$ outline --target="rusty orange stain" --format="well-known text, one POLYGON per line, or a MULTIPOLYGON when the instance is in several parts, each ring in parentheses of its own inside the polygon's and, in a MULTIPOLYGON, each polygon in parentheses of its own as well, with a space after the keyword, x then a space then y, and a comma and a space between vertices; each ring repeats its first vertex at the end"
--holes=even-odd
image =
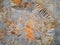
POLYGON ((23 0, 12 0, 13 3, 17 5, 21 5, 22 1, 23 0))
POLYGON ((31 5, 27 2, 25 2, 24 5, 25 8, 27 8, 31 5))
POLYGON ((20 33, 22 32, 22 28, 14 28, 11 32, 11 34, 17 35, 15 36, 22 35, 20 33))
POLYGON ((5 29, 1 29, 3 30, 0 30, 0 39, 3 39, 5 37, 6 33, 5 29))
POLYGON ((12 34, 16 34, 16 32, 15 31, 11 31, 12 34))
POLYGON ((32 22, 29 21, 26 25, 26 33, 25 31, 26 35, 26 38, 29 40, 34 40, 34 31, 32 26, 32 22))
POLYGON ((34 31, 30 28, 26 27, 26 38, 29 40, 33 40, 34 38, 34 33, 33 35, 34 31))
POLYGON ((23 18, 20 18, 19 21, 19 23, 23 23, 24 19, 23 21, 23 18))
POLYGON ((51 28, 54 28, 56 24, 55 22, 51 22, 51 26, 50 24, 51 28))

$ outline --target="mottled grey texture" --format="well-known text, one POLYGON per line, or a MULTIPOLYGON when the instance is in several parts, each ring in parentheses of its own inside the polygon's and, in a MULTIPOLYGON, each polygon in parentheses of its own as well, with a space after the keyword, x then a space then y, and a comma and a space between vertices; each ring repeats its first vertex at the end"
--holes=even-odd
MULTIPOLYGON (((60 0, 52 0, 52 2, 55 2, 56 3, 56 7, 55 6, 53 11, 56 15, 58 17, 58 22, 60 22, 60 0)), ((54 37, 55 39, 54 39, 54 42, 52 43, 52 45, 60 45, 60 27, 58 27, 55 29, 55 37, 54 37)), ((0 28, 3 27, 3 23, 1 23, 1 19, 0 19, 0 28)), ((25 39, 24 39, 24 44, 23 45, 25 45, 26 44, 26 45, 29 45, 27 44, 27 41, 25 41, 25 39)), ((7 3, 5 2, 6 6, 8 6, 8 4, 9 2, 7 2, 7 3)), ((12 37, 7 35, 7 40, 9 40, 8 37, 12 37)), ((20 44, 21 45, 22 42, 23 42, 23 39, 20 44)), ((18 39, 15 38, 17 41, 18 39)), ((1 42, 0 45, 2 45, 1 42)), ((9 45, 9 44, 6 44, 6 45, 9 45)), ((13 39, 14 37, 12 38, 13 39)), ((19 39, 20 40, 20 39, 19 39)), ((8 42, 8 41, 7 41, 8 42)))

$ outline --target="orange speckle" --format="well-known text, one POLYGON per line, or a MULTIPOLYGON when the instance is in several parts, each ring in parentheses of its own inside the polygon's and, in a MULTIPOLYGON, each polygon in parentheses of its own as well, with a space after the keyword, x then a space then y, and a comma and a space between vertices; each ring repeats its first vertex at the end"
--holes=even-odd
POLYGON ((44 25, 47 25, 47 22, 44 22, 44 25))
POLYGON ((3 29, 1 30, 0 31, 0 39, 3 39, 5 36, 6 35, 6 31, 3 29))
POLYGON ((28 22, 26 25, 26 38, 29 40, 34 40, 34 33, 33 28, 31 23, 33 22, 28 22))
POLYGON ((21 31, 22 33, 22 28, 15 28, 15 29, 11 31, 11 34, 18 35, 16 36, 20 35, 21 31))
POLYGON ((23 23, 23 18, 20 18, 19 21, 19 23, 23 23))
POLYGON ((6 24, 9 26, 13 26, 15 24, 13 22, 8 19, 5 19, 6 24))
POLYGON ((50 29, 54 29, 56 25, 56 23, 55 22, 51 22, 48 27, 50 29))
POLYGON ((25 26, 29 28, 32 26, 28 24, 25 26))
POLYGON ((9 27, 11 25, 11 21, 8 21, 6 22, 9 27))
POLYGON ((55 22, 51 22, 51 28, 54 28, 56 24, 55 22))
POLYGON ((27 2, 25 2, 24 5, 25 8, 27 8, 31 5, 27 2))
POLYGON ((16 32, 15 31, 11 31, 12 34, 16 34, 16 32))
POLYGON ((13 29, 11 32, 11 34, 12 34, 16 35, 17 33, 17 29, 13 29))
POLYGON ((10 26, 14 28, 15 26, 14 22, 11 22, 10 26))
POLYGON ((20 5, 22 2, 22 0, 12 0, 13 3, 17 5, 20 5))

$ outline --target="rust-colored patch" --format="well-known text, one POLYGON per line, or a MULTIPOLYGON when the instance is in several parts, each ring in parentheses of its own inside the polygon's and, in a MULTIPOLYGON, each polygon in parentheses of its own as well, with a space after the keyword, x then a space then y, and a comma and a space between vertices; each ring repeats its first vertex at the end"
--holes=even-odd
POLYGON ((0 31, 0 39, 3 39, 5 36, 6 35, 6 31, 3 29, 1 30, 0 31))
POLYGON ((16 32, 15 31, 11 31, 12 34, 16 34, 16 32))
POLYGON ((51 24, 49 24, 48 28, 51 29, 55 28, 56 24, 55 22, 51 22, 51 24))
POLYGON ((15 28, 15 26, 14 22, 11 22, 10 26, 13 28, 15 28))
POLYGON ((44 22, 44 25, 47 25, 47 22, 44 22))
POLYGON ((13 3, 17 5, 21 5, 22 1, 23 0, 12 0, 13 3))
POLYGON ((27 2, 25 2, 24 5, 25 8, 27 8, 31 5, 27 2))
POLYGON ((23 18, 20 18, 19 21, 19 23, 23 23, 24 19, 23 21, 23 18))
POLYGON ((16 35, 17 33, 17 29, 13 29, 11 32, 11 34, 12 34, 16 35))
POLYGON ((51 22, 51 28, 54 28, 56 24, 55 22, 51 22))
POLYGON ((32 25, 32 22, 29 21, 26 25, 26 38, 29 40, 34 40, 34 33, 32 25))
POLYGON ((22 32, 22 28, 14 28, 11 32, 11 34, 13 34, 17 36, 18 36, 22 35, 20 33, 22 32))

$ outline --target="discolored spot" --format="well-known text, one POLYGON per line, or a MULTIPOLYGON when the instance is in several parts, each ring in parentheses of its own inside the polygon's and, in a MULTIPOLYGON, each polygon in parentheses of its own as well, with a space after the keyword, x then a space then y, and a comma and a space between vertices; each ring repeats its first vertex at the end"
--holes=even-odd
POLYGON ((27 2, 25 2, 24 5, 25 8, 27 8, 31 5, 27 2))
POLYGON ((23 0, 12 0, 13 3, 17 5, 21 5, 22 1, 23 0))
POLYGON ((22 24, 24 20, 22 19, 24 18, 20 18, 19 20, 19 24, 20 22, 22 24))

